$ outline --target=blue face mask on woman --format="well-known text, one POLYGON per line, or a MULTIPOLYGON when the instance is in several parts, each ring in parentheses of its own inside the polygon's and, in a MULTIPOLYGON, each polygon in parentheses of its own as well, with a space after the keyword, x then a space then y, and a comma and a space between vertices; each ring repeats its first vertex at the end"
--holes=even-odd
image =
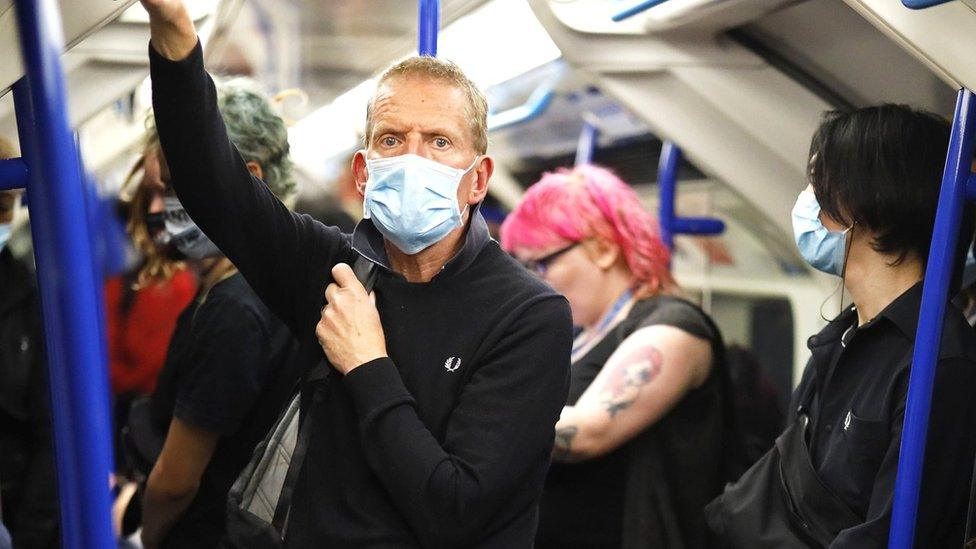
POLYGON ((453 230, 462 225, 462 214, 456 197, 460 179, 474 167, 479 157, 466 169, 459 169, 413 154, 367 160, 368 177, 364 201, 364 217, 372 220, 378 230, 399 249, 406 254, 413 255, 438 242, 453 230))
POLYGON ((843 276, 848 234, 853 226, 841 232, 828 230, 819 219, 821 208, 813 192, 804 189, 799 195, 792 211, 792 219, 795 241, 801 255, 812 267, 826 273, 838 276, 843 276))

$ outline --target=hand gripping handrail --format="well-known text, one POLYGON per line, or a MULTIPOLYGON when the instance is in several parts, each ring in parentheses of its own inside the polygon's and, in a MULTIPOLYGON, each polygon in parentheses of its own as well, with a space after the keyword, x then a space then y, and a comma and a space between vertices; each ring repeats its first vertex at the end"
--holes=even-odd
POLYGON ((436 57, 437 53, 440 12, 440 0, 418 0, 418 54, 421 56, 427 56, 436 57))
POLYGON ((955 259, 961 219, 966 198, 976 196, 971 169, 976 140, 976 99, 970 90, 962 89, 958 95, 930 250, 924 279, 922 299, 907 397, 895 490, 889 541, 889 549, 911 549, 913 545, 928 426, 936 368, 950 283, 955 259))
POLYGON ((57 467, 63 546, 67 549, 110 549, 116 544, 111 530, 109 476, 111 471, 109 395, 99 312, 100 283, 95 275, 87 203, 78 154, 65 111, 64 78, 60 58, 64 43, 59 10, 54 0, 16 0, 15 7, 26 75, 13 88, 20 142, 30 181, 26 186, 32 212, 32 231, 45 332, 57 467))
POLYGON ((714 235, 722 233, 725 229, 725 223, 719 219, 703 217, 678 217, 675 213, 675 205, 678 169, 682 158, 681 148, 670 141, 665 141, 662 146, 658 177, 660 192, 659 221, 662 241, 669 249, 673 249, 673 240, 675 235, 682 234, 714 235))

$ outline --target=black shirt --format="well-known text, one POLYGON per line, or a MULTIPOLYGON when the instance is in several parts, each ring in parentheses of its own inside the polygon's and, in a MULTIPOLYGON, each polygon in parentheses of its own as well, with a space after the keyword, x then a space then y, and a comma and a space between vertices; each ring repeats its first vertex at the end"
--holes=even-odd
MULTIPOLYGON (((794 394, 791 415, 796 413, 801 395, 811 388, 809 443, 813 463, 822 481, 854 511, 865 518, 865 523, 840 532, 831 547, 887 547, 887 543, 908 384, 922 292, 921 281, 889 304, 876 318, 857 328, 857 312, 850 307, 807 342, 813 355, 794 394)), ((949 305, 946 314, 936 376, 916 530, 916 542, 923 547, 961 547, 976 441, 976 337, 959 311, 949 305)))
POLYGON ((286 322, 301 341, 304 364, 310 369, 324 357, 314 333, 334 265, 361 255, 380 266, 374 290, 390 356, 360 366, 344 378, 335 372, 326 380, 325 397, 302 416, 314 425, 288 520, 286 544, 291 547, 531 547, 536 527, 538 500, 549 462, 556 421, 566 398, 572 332, 568 303, 502 251, 489 236, 484 218, 474 209, 461 251, 429 283, 411 283, 388 268, 383 238, 368 220, 360 223, 352 236, 287 210, 249 171, 229 140, 218 111, 213 83, 203 68, 200 46, 186 61, 168 62, 150 49, 155 117, 177 193, 196 223, 238 267, 261 298, 286 322))
POLYGON ((164 437, 172 417, 221 436, 202 478, 195 497, 165 539, 164 546, 176 548, 195 547, 215 547, 224 532, 227 494, 235 479, 250 459, 254 449, 274 423, 283 405, 296 389, 300 374, 297 358, 298 345, 287 328, 257 297, 240 274, 234 274, 213 286, 209 293, 201 292, 179 316, 151 404, 153 427, 164 437))
MULTIPOLYGON (((710 343, 713 350, 713 361, 708 376, 702 385, 688 392, 670 412, 646 431, 655 438, 667 469, 651 481, 668 493, 669 509, 664 512, 675 514, 682 541, 670 540, 686 547, 699 547, 703 542, 700 537, 704 527, 702 509, 705 503, 720 492, 722 485, 723 438, 728 395, 720 381, 723 367, 722 339, 705 318, 704 313, 687 301, 672 297, 656 297, 638 301, 624 320, 582 357, 573 363, 568 405, 574 405, 600 372, 607 361, 626 338, 641 328, 657 325, 673 326, 710 343)), ((641 509, 633 503, 644 498, 627 496, 628 491, 644 489, 638 476, 629 475, 634 455, 645 450, 644 441, 636 437, 619 448, 600 458, 579 463, 554 463, 547 479, 540 507, 540 525, 536 544, 539 549, 579 547, 607 548, 624 546, 624 526, 626 513, 661 514, 661 509, 641 509)), ((654 537, 661 532, 641 532, 637 537, 644 541, 640 545, 654 546, 654 537)))

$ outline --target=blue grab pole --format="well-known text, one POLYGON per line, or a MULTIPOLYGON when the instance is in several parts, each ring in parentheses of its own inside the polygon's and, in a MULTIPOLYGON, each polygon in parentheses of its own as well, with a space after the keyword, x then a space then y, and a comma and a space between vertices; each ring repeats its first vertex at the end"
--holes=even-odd
POLYGON ((437 53, 437 49, 440 14, 440 0, 418 0, 418 53, 422 56, 427 56, 436 57, 437 53))
POLYGON ((25 187, 28 179, 28 171, 27 166, 22 158, 14 158, 12 159, 0 160, 0 191, 15 189, 21 189, 25 187))
POLYGON ((111 471, 109 399, 106 368, 103 362, 98 313, 98 283, 95 277, 85 195, 78 156, 65 111, 64 77, 60 60, 64 37, 55 0, 17 0, 15 8, 26 75, 13 89, 21 146, 31 176, 27 189, 32 214, 32 230, 45 331, 58 477, 63 546, 67 549, 107 549, 115 546, 110 519, 109 475, 111 471))
POLYGON ((922 299, 909 384, 896 481, 889 542, 889 549, 909 549, 913 546, 917 508, 924 462, 926 441, 936 367, 959 230, 975 146, 974 135, 976 128, 976 99, 969 90, 964 89, 959 92, 956 106, 946 165, 943 177, 931 246, 924 279, 922 299))
POLYGON ((613 15, 611 18, 614 22, 619 22, 629 18, 666 2, 668 0, 644 0, 638 2, 631 6, 613 15))
POLYGON ((595 125, 588 121, 584 121, 578 142, 575 160, 575 165, 579 165, 591 163, 599 135, 599 130, 595 125))
POLYGON ((660 190, 659 219, 661 238, 663 242, 669 249, 673 249, 674 234, 688 234, 711 235, 721 234, 725 228, 724 222, 718 219, 703 217, 678 217, 675 213, 675 205, 678 171, 682 157, 682 151, 677 145, 670 141, 665 141, 662 145, 661 157, 659 162, 658 179, 660 190))

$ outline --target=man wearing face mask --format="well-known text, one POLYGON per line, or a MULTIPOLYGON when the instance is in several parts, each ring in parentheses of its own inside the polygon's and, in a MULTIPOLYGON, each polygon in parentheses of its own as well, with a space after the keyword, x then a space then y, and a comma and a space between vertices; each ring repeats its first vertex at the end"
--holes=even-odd
POLYGON ((303 345, 305 367, 312 371, 326 358, 325 377, 307 380, 302 421, 311 423, 311 434, 282 532, 288 547, 531 547, 537 522, 537 506, 553 443, 553 429, 567 394, 572 322, 567 302, 521 267, 491 240, 478 206, 485 196, 494 161, 487 155, 486 100, 455 64, 432 58, 411 57, 386 70, 368 107, 364 148, 354 156, 353 171, 364 200, 365 218, 350 236, 287 210, 251 176, 227 139, 216 109, 214 87, 204 69, 195 30, 180 1, 143 0, 152 21, 151 68, 156 119, 178 194, 190 215, 246 276, 262 299, 290 326, 303 345), (376 265, 375 294, 369 296, 350 268, 361 257, 376 265))
MULTIPOLYGON (((748 548, 781 547, 881 548, 887 545, 906 398, 925 272, 949 135, 949 125, 937 116, 901 106, 889 105, 827 114, 811 145, 810 187, 801 192, 792 211, 795 240, 801 254, 812 267, 840 278, 854 302, 807 342, 812 355, 792 399, 788 426, 774 448, 705 509, 710 529, 723 546, 748 548)), ((960 547, 963 543, 976 438, 976 338, 958 308, 948 306, 937 368, 915 538, 918 547, 960 547)), ((956 256, 959 272, 972 239, 973 215, 967 208, 956 256)))
MULTIPOLYGON (((271 426, 299 380, 298 346, 287 327, 263 304, 234 265, 193 222, 178 199, 170 193, 164 197, 164 239, 200 273, 200 286, 196 297, 179 316, 149 408, 150 421, 154 430, 166 439, 148 478, 143 506, 142 540, 145 547, 214 548, 224 533, 227 492, 250 458, 254 448, 271 426)), ((264 179, 263 188, 287 200, 295 188, 287 146, 287 129, 263 96, 234 82, 222 86, 217 106, 232 139, 246 160, 244 166, 264 179)), ((174 184, 163 154, 146 155, 147 171, 160 174, 163 182, 174 184)))

